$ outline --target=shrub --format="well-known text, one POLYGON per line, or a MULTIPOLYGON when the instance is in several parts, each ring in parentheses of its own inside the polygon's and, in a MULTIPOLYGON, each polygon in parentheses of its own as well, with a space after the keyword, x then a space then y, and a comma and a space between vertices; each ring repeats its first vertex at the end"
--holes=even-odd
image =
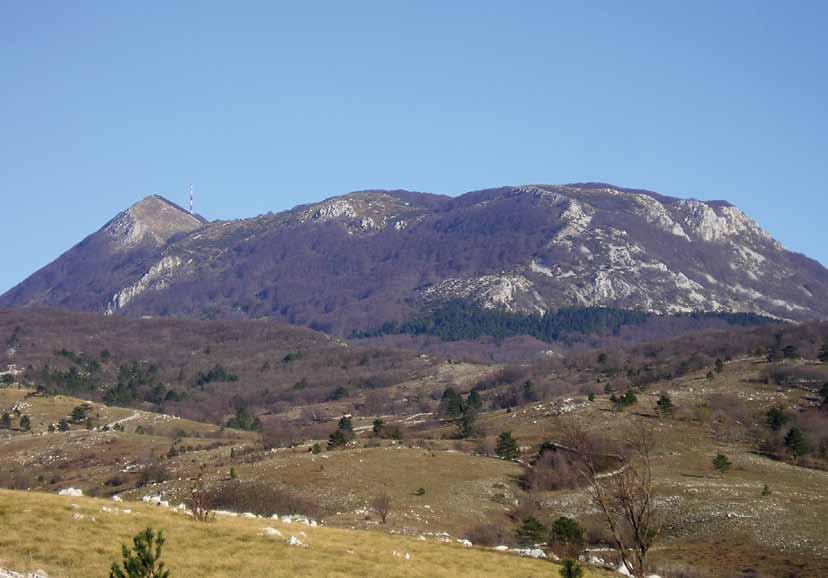
POLYGON ((19 426, 22 431, 30 431, 31 427, 31 422, 29 416, 25 415, 23 415, 20 420, 19 426))
POLYGON ((319 505, 310 500, 283 489, 278 488, 264 482, 232 480, 224 483, 208 492, 210 508, 230 510, 237 512, 248 512, 267 517, 277 514, 282 515, 297 514, 319 519, 321 515, 321 509, 319 505))
POLYGON ((380 518, 382 524, 386 524, 392 507, 392 498, 385 492, 381 492, 372 499, 371 504, 371 508, 380 518))
POLYGON ((494 547, 505 543, 510 539, 501 524, 485 523, 473 527, 464 534, 464 537, 470 541, 475 545, 486 547, 494 547))
POLYGON ((165 542, 162 530, 155 534, 151 528, 147 528, 134 537, 132 550, 125 545, 122 546, 122 569, 116 562, 111 565, 110 578, 169 578, 170 574, 161 560, 161 551, 165 542))
POLYGON ((170 476, 170 472, 164 465, 156 461, 151 461, 144 466, 137 484, 140 486, 144 486, 151 483, 165 482, 170 476))

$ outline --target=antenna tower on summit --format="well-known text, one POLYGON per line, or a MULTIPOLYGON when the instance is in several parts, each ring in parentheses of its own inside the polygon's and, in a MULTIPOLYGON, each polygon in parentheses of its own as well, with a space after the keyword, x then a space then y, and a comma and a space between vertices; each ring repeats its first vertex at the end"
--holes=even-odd
POLYGON ((191 183, 189 186, 189 210, 190 214, 193 214, 193 186, 191 183))

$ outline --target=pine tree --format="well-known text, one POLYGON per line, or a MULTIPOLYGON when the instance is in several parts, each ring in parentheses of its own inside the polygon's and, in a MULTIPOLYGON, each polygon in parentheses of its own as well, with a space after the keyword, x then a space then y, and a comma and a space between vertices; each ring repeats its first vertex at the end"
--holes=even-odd
POLYGON ((713 458, 712 462, 713 468, 722 474, 727 472, 730 468, 732 464, 730 460, 724 454, 719 454, 713 458))
POLYGON ((482 401, 478 392, 473 390, 469 395, 467 401, 467 407, 468 407, 478 412, 482 407, 482 401))
POLYGON ((71 413, 70 419, 72 423, 79 424, 85 421, 87 416, 88 406, 80 405, 75 407, 74 407, 71 413))
POLYGON ((808 441, 803 431, 798 427, 794 425, 785 437, 784 441, 785 445, 791 452, 795 458, 799 458, 805 455, 809 452, 809 446, 808 441))
POLYGON ((656 405, 658 412, 662 417, 672 414, 673 408, 672 401, 668 394, 662 392, 657 400, 656 405))
POLYGON ((828 363, 828 341, 824 341, 822 346, 819 352, 818 357, 819 361, 823 363, 828 363))
POLYGON ((329 450, 337 449, 346 446, 348 442, 342 430, 338 429, 329 436, 328 447, 329 450))
POLYGON ((373 420, 373 425, 372 429, 375 435, 379 436, 381 434, 385 424, 383 419, 377 418, 373 420))
POLYGON ((458 418, 462 416, 464 410, 464 406, 462 398, 453 388, 449 387, 444 391, 441 402, 441 413, 450 418, 458 418))
POLYGON ((11 416, 7 413, 3 413, 0 417, 0 429, 10 429, 11 427, 11 416))
POLYGON ((559 571, 561 578, 583 578, 583 570, 580 566, 577 561, 569 559, 562 561, 562 565, 559 571))
POLYGON ((165 542, 162 530, 156 535, 151 528, 147 528, 133 538, 133 548, 129 549, 126 545, 122 545, 123 568, 119 567, 117 563, 112 564, 109 578, 169 578, 170 574, 165 568, 165 564, 160 561, 162 547, 165 542))
POLYGON ((776 406, 769 409, 766 414, 766 422, 769 428, 774 432, 779 431, 786 422, 790 419, 781 407, 776 406))
POLYGON ((352 418, 349 416, 343 416, 338 423, 338 430, 340 431, 350 440, 354 435, 352 423, 352 418))
POLYGON ((549 532, 544 525, 535 518, 531 516, 524 519, 521 525, 516 531, 516 540, 518 544, 523 547, 530 547, 540 543, 545 543, 549 532))
POLYGON ((716 358, 714 366, 715 372, 719 374, 722 373, 722 372, 724 368, 724 364, 723 362, 720 358, 716 358))
POLYGON ((457 432, 457 434, 462 440, 473 436, 476 430, 476 423, 477 415, 472 409, 467 408, 463 412, 460 417, 455 420, 455 425, 457 432))
POLYGON ((31 427, 31 421, 28 415, 23 415, 20 420, 19 426, 22 431, 30 431, 31 427))
POLYGON ((499 457, 506 460, 514 460, 518 458, 520 454, 517 442, 512 435, 511 432, 502 432, 499 436, 497 441, 495 454, 499 457))
POLYGON ((555 549, 557 553, 563 557, 577 558, 584 548, 585 536, 585 532, 575 519, 561 516, 551 525, 549 534, 550 546, 555 549))

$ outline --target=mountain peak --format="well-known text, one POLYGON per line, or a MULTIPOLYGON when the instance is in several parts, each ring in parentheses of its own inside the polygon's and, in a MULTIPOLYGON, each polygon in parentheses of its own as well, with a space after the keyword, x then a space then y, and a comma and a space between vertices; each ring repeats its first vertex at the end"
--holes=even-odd
POLYGON ((118 215, 111 221, 105 225, 103 230, 115 241, 117 249, 129 249, 146 242, 159 247, 164 244, 173 236, 180 233, 187 233, 200 227, 205 223, 204 219, 190 213, 174 203, 159 195, 151 195, 136 203, 118 215))
POLYGON ((206 223, 161 196, 151 195, 124 211, 104 227, 0 299, 0 307, 38 304, 98 311, 120 311, 132 315, 191 315, 273 317, 341 333, 409 319, 439 302, 459 299, 514 312, 542 313, 564 307, 612 307, 660 313, 745 312, 796 320, 828 317, 828 269, 787 251, 741 211, 727 203, 678 198, 602 183, 578 183, 566 185, 505 186, 448 197, 401 191, 362 191, 331 198, 281 213, 233 222, 206 223))

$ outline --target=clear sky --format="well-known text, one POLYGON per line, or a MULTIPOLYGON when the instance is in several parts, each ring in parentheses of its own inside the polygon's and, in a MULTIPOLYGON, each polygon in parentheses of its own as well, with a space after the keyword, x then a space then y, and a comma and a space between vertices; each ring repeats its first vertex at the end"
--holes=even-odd
POLYGON ((208 2, 0 0, 0 291, 8 289, 142 197, 159 192, 184 205, 187 183, 195 183, 197 209, 210 219, 250 216, 365 188, 401 188, 451 194, 497 185, 598 180, 680 196, 730 200, 757 220, 788 247, 828 263, 828 57, 828 2, 739 0, 566 1, 434 0, 208 2))

